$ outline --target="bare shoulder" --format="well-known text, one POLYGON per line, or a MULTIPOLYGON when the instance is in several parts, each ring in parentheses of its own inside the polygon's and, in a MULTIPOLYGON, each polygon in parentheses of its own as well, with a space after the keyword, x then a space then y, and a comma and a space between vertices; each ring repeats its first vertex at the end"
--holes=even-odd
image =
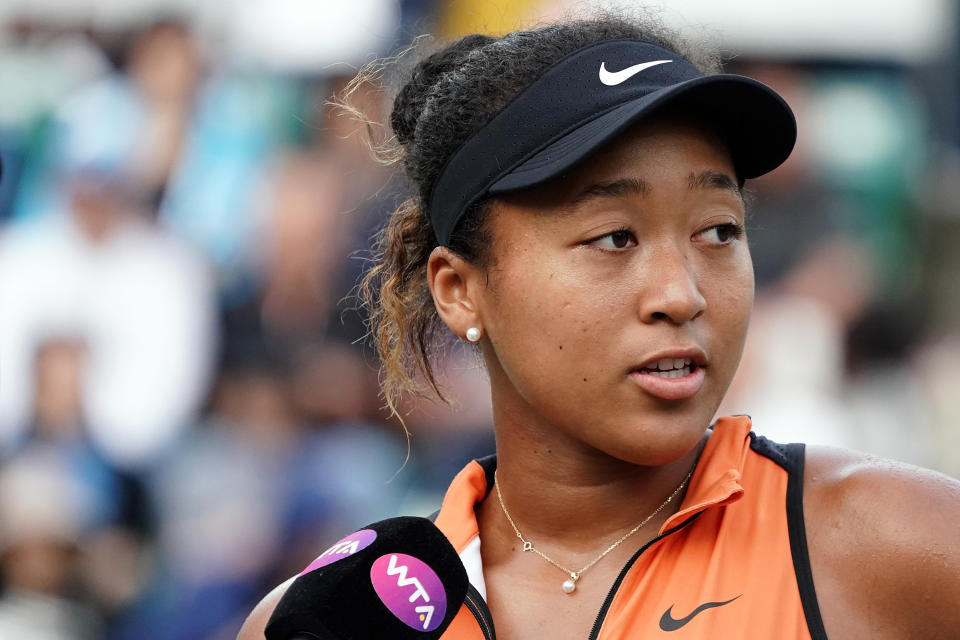
POLYGON ((266 625, 277 604, 295 579, 292 577, 275 588, 262 599, 250 613, 239 632, 236 640, 264 640, 264 634, 266 625))
POLYGON ((823 447, 808 447, 804 475, 804 513, 815 587, 828 637, 953 638, 960 623, 960 482, 942 474, 901 463, 842 450, 823 447))

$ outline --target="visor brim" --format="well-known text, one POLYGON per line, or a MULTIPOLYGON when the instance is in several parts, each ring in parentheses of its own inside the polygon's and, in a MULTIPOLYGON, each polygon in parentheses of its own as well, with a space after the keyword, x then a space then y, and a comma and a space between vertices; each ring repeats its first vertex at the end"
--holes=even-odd
POLYGON ((530 187, 546 182, 567 172, 631 126, 655 114, 679 113, 716 131, 727 144, 737 176, 741 180, 755 178, 772 170, 784 162, 792 151, 797 135, 796 121, 790 108, 776 92, 762 83, 747 77, 729 74, 719 74, 695 78, 662 89, 621 105, 577 127, 539 151, 490 186, 489 193, 496 194, 530 187))

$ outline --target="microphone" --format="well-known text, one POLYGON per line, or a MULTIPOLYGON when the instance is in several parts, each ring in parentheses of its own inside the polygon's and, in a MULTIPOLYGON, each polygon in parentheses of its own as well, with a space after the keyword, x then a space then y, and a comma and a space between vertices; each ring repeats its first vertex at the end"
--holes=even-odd
POLYGON ((278 603, 265 628, 266 640, 438 640, 455 617, 466 596, 468 577, 456 551, 439 529, 428 519, 417 517, 397 517, 373 523, 341 539, 316 558, 293 582, 278 603))

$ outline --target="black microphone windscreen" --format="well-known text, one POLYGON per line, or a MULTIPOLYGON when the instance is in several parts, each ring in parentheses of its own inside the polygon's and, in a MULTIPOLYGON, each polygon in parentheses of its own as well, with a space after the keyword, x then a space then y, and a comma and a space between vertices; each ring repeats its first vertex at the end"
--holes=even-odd
POLYGON ((453 620, 465 598, 468 582, 464 567, 452 545, 429 519, 414 517, 398 517, 374 523, 342 539, 325 551, 295 579, 277 605, 266 627, 266 640, 378 640, 437 640, 453 620))

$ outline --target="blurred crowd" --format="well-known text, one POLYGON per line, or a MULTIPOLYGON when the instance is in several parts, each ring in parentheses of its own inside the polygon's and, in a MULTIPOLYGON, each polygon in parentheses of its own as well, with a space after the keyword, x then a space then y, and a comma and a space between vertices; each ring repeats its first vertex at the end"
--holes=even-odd
MULTIPOLYGON (((325 103, 364 61, 393 52, 421 31, 453 35, 475 28, 481 3, 366 0, 355 8, 381 20, 359 25, 368 38, 321 54, 353 65, 310 63, 288 51, 279 67, 218 50, 222 42, 186 19, 154 16, 105 30, 86 20, 12 13, 0 26, 0 451, 0 639, 232 639, 253 602, 346 532, 393 514, 433 512, 447 481, 467 460, 494 450, 483 372, 471 351, 450 347, 443 377, 455 406, 413 400, 405 410, 411 441, 381 407, 375 358, 365 339, 364 313, 352 295, 375 231, 403 195, 403 183, 369 157, 359 125, 325 103)), ((792 102, 801 124, 801 141, 789 164, 751 186, 749 233, 757 271, 757 304, 742 367, 721 412, 752 414, 758 431, 776 439, 847 446, 960 475, 960 310, 955 284, 960 276, 960 215, 951 196, 960 180, 956 135, 942 123, 960 124, 960 108, 923 67, 884 61, 738 59, 730 68, 769 82, 792 102)), ((378 88, 365 86, 358 98, 375 117, 385 106, 378 88)), ((251 12, 236 29, 256 32, 256 20, 272 3, 250 2, 251 12)), ((328 3, 303 3, 319 21, 328 3)), ((515 8, 549 3, 515 2, 515 8)))

